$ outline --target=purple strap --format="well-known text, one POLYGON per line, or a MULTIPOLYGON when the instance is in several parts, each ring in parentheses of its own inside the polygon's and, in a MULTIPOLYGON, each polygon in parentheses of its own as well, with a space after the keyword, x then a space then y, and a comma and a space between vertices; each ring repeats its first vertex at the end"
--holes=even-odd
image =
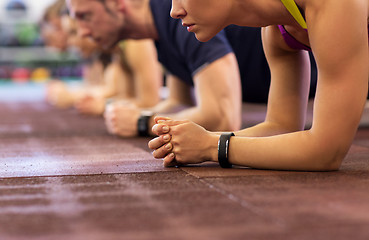
POLYGON ((298 41, 286 31, 283 25, 278 25, 280 31, 287 45, 293 49, 303 50, 310 51, 311 51, 311 48, 305 45, 298 41))
MULTIPOLYGON (((305 45, 298 41, 286 31, 283 25, 278 25, 280 31, 287 45, 293 49, 304 50, 311 51, 311 48, 305 45)), ((369 24, 368 26, 368 44, 369 42, 369 24)))

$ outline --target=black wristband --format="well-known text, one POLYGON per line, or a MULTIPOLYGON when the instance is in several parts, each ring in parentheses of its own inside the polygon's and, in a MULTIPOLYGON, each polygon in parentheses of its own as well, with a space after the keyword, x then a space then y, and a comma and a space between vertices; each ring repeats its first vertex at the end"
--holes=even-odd
POLYGON ((153 115, 153 113, 142 113, 137 122, 137 125, 138 135, 142 137, 148 137, 149 135, 149 123, 150 119, 153 115))
POLYGON ((228 158, 228 154, 230 138, 233 136, 235 136, 233 132, 229 132, 231 133, 222 133, 220 137, 219 136, 218 147, 218 161, 221 167, 224 168, 231 168, 232 166, 232 164, 230 164, 228 158))

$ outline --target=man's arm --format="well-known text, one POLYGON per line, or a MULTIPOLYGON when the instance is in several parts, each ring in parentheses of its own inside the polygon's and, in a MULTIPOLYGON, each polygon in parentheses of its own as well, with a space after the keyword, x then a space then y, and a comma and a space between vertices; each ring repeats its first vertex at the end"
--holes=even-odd
POLYGON ((194 106, 194 100, 192 94, 193 88, 187 84, 177 77, 171 74, 167 74, 166 79, 166 83, 168 92, 168 96, 152 108, 151 109, 154 113, 166 114, 175 113, 187 108, 194 106))
POLYGON ((126 40, 125 55, 128 63, 133 75, 135 94, 135 98, 134 102, 138 107, 143 108, 151 107, 158 103, 160 99, 159 90, 162 85, 163 75, 161 67, 157 60, 157 56, 154 44, 152 40, 126 40))
MULTIPOLYGON (((233 53, 229 53, 223 57, 211 63, 194 76, 194 91, 196 103, 195 105, 173 114, 159 114, 175 119, 188 119, 204 127, 209 130, 216 131, 234 131, 239 129, 241 125, 241 92, 240 79, 237 61, 233 53)), ((189 101, 185 102, 185 98, 182 94, 175 99, 188 105, 189 101)), ((152 119, 152 125, 154 124, 152 119)))

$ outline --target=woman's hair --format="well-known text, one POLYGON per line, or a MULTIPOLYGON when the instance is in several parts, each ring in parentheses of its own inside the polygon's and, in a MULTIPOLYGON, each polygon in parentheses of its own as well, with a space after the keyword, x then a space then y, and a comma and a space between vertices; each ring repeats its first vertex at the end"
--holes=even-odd
POLYGON ((46 9, 42 18, 42 22, 47 23, 53 17, 59 17, 68 14, 68 9, 65 3, 65 0, 56 0, 55 2, 48 7, 46 9))

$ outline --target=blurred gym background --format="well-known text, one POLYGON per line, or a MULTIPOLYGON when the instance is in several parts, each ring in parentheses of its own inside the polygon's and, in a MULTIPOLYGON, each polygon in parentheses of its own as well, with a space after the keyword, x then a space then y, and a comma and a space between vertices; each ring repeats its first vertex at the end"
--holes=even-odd
POLYGON ((40 31, 40 22, 43 16, 45 9, 52 4, 55 0, 0 0, 0 87, 15 83, 41 83, 55 78, 69 80, 80 79, 82 74, 81 65, 78 55, 70 49, 63 51, 58 50, 54 48, 45 46, 40 31))

